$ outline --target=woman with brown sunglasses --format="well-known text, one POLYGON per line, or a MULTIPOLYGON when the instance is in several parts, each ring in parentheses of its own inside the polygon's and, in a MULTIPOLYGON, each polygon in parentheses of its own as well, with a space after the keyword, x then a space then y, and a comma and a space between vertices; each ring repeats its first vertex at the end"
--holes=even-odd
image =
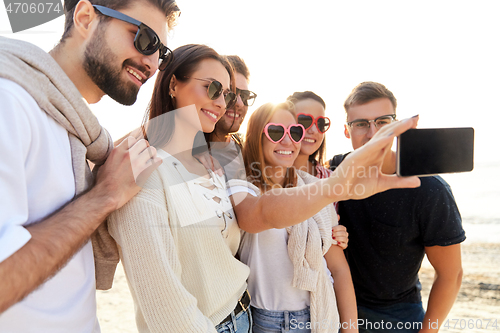
POLYGON ((246 286, 249 268, 234 257, 240 243, 240 233, 226 189, 224 177, 204 168, 193 156, 193 145, 197 146, 202 133, 212 133, 217 122, 234 101, 235 94, 229 89, 234 86, 233 72, 229 63, 212 49, 203 45, 185 45, 174 50, 172 63, 163 71, 158 73, 153 94, 143 127, 145 136, 156 149, 163 162, 147 181, 142 190, 126 205, 111 215, 108 220, 110 234, 116 240, 136 309, 136 323, 140 332, 229 332, 246 333, 251 330, 251 320, 248 307, 250 301, 246 286))

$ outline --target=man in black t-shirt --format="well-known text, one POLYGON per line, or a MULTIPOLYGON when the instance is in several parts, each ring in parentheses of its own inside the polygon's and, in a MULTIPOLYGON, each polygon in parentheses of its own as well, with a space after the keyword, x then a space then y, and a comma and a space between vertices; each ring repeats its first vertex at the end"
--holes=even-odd
MULTIPOLYGON (((350 239, 349 246, 345 251, 349 264, 357 298, 360 332, 436 332, 447 316, 457 296, 461 283, 462 273, 460 243, 465 240, 465 233, 462 227, 461 218, 449 185, 439 176, 421 177, 421 187, 414 189, 396 189, 377 194, 364 200, 350 200, 339 203, 340 223, 346 226, 350 239), (421 287, 417 275, 425 254, 434 268, 436 276, 430 294, 426 313, 423 309, 420 294, 421 287)), ((351 140, 354 149, 361 147, 382 127, 395 119, 396 98, 384 85, 373 82, 364 82, 354 88, 344 104, 347 116, 344 135, 351 140)), ((395 153, 391 151, 386 154, 381 172, 388 174, 395 173, 395 153)), ((345 155, 337 155, 331 160, 332 170, 340 163, 345 155)), ((358 176, 363 172, 376 172, 373 170, 354 170, 358 176)), ((353 172, 344 165, 343 172, 353 172)))

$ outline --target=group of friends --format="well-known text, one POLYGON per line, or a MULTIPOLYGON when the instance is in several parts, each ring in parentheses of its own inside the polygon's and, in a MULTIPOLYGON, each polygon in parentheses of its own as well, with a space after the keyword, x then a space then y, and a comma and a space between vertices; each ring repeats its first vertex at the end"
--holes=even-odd
POLYGON ((346 122, 343 133, 352 143, 353 151, 327 159, 325 135, 331 126, 324 100, 312 91, 294 92, 282 104, 263 103, 250 114, 245 135, 238 132, 258 94, 249 90, 250 71, 239 56, 222 56, 206 45, 188 44, 171 51, 166 45, 166 34, 177 22, 180 11, 174 0, 65 0, 66 27, 60 43, 49 54, 26 42, 0 37, 0 151, 3 157, 0 166, 0 332, 100 332, 96 314, 95 289, 111 289, 116 266, 121 260, 135 305, 137 329, 146 332, 437 332, 455 301, 462 279, 460 244, 465 238, 460 215, 449 186, 441 177, 396 177, 394 153, 390 150, 394 138, 417 125, 418 117, 396 120, 396 98, 382 83, 364 82, 355 87, 345 101, 346 122), (158 70, 155 85, 142 125, 115 143, 87 106, 107 95, 123 105, 134 104, 140 87, 158 70), (426 310, 422 306, 418 273, 425 254, 436 271, 426 310))

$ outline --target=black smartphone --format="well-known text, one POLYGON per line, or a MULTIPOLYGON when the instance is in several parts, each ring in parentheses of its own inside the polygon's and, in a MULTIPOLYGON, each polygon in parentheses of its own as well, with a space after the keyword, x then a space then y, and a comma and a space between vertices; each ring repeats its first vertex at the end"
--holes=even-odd
POLYGON ((398 176, 427 176, 445 173, 467 172, 473 170, 474 129, 470 127, 466 128, 443 128, 421 129, 411 129, 400 135, 397 141, 397 150, 396 171, 398 176))

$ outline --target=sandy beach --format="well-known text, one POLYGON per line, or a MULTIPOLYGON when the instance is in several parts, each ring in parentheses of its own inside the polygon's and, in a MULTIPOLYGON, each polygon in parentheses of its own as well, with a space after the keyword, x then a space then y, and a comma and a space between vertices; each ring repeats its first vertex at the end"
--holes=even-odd
MULTIPOLYGON (((464 274, 461 288, 456 301, 450 313, 447 318, 449 327, 442 327, 440 332, 500 332, 500 244, 496 243, 477 243, 467 244, 467 240, 462 247, 462 258, 464 274), (497 328, 491 327, 495 320, 497 321, 497 328), (464 327, 466 322, 472 328, 464 327), (491 320, 487 329, 488 320, 491 320), (483 329, 479 328, 482 322, 483 329)), ((433 279, 434 273, 432 266, 425 260, 420 271, 420 279, 423 287, 422 294, 424 304, 427 303, 428 296, 433 279)))
MULTIPOLYGON (((464 273, 462 285, 455 304, 448 317, 447 327, 442 327, 440 332, 500 332, 500 243, 469 243, 465 241, 462 246, 462 256, 464 273), (492 327, 496 319, 498 328, 492 327)), ((115 278, 113 288, 108 291, 97 291, 98 316, 103 333, 120 333, 137 332, 135 324, 133 300, 129 292, 123 269, 120 263, 115 278)), ((433 280, 434 272, 429 263, 425 259, 420 272, 420 278, 423 288, 422 293, 424 304, 426 304, 430 286, 433 280)))

